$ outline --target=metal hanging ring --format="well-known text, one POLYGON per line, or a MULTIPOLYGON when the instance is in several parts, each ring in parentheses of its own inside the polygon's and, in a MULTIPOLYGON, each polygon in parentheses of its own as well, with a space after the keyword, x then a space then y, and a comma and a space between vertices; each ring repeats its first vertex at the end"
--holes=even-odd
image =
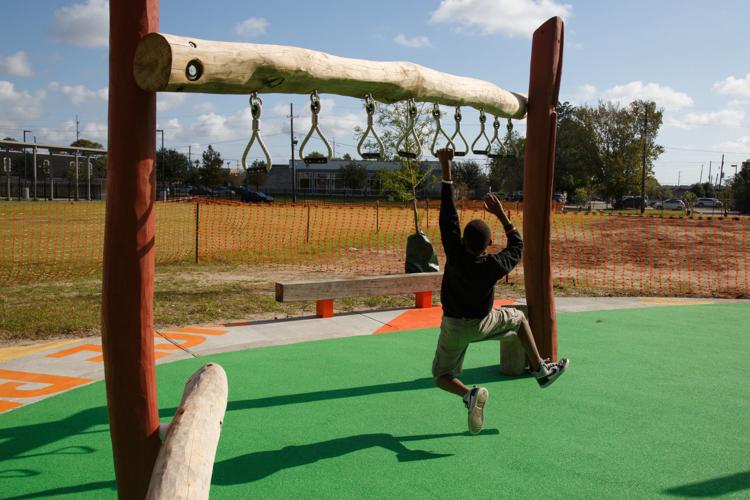
POLYGON ((513 126, 511 118, 508 118, 506 129, 507 131, 506 137, 506 141, 503 148, 504 150, 502 155, 506 158, 515 158, 519 156, 518 152, 515 148, 512 143, 512 138, 513 126))
POLYGON ((480 127, 480 131, 477 137, 473 142, 471 147, 473 154, 489 155, 491 148, 491 142, 485 131, 486 116, 484 110, 480 108, 479 115, 480 127), (476 145, 483 137, 486 142, 486 148, 482 149, 476 149, 476 145))
POLYGON ((432 115, 435 121, 436 129, 434 137, 431 146, 430 150, 433 156, 437 157, 437 152, 435 148, 439 139, 440 133, 444 136, 448 143, 447 146, 451 149, 455 149, 455 146, 451 139, 443 129, 442 129, 440 121, 442 114, 439 107, 439 104, 435 103, 433 105, 432 115))
POLYGON ((499 137, 500 122, 498 117, 495 116, 492 124, 494 131, 493 136, 490 142, 490 152, 486 155, 490 158, 500 158, 503 144, 499 137), (492 153, 492 146, 497 142, 497 152, 492 153))
POLYGON ((262 100, 258 97, 256 92, 253 92, 249 99, 249 103, 251 111, 252 121, 252 133, 242 156, 241 163, 244 169, 249 172, 266 172, 270 171, 272 164, 272 158, 262 138, 260 130, 260 119, 262 111, 262 100), (248 166, 247 159, 251 148, 256 140, 260 146, 266 161, 265 165, 258 167, 248 166))
POLYGON ((309 164, 313 163, 317 164, 322 163, 326 163, 333 158, 332 148, 319 128, 318 123, 318 115, 321 110, 320 98, 316 89, 310 95, 310 108, 312 113, 311 120, 311 128, 303 140, 300 146, 299 153, 305 164, 309 164), (327 155, 322 157, 310 156, 304 157, 304 149, 314 132, 316 132, 324 144, 327 150, 327 155))
POLYGON ((459 137, 465 146, 463 151, 454 150, 454 156, 465 156, 469 149, 468 143, 462 133, 461 134, 460 125, 462 118, 460 107, 461 106, 457 106, 454 115, 455 126, 455 130, 450 139, 456 145, 455 137, 459 137))
POLYGON ((367 127, 360 140, 357 146, 357 151, 361 158, 365 160, 376 160, 383 159, 385 155, 385 150, 384 145, 373 127, 373 118, 375 110, 375 102, 370 92, 364 96, 365 104, 365 109, 367 113, 367 127), (365 144, 367 137, 371 133, 378 148, 378 152, 363 152, 362 149, 365 144))
POLYGON ((418 112, 414 99, 409 99, 407 105, 407 126, 405 132, 398 142, 396 148, 399 156, 409 159, 417 159, 421 154, 421 145, 415 129, 418 112), (416 150, 408 150, 406 143, 410 135, 411 135, 415 145, 416 150), (403 143, 404 148, 401 147, 403 143))

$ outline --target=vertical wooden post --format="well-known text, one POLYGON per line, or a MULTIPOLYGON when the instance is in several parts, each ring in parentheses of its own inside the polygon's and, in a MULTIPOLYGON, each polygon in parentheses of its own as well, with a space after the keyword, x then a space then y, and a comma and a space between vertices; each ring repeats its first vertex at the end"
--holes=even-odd
POLYGON ((195 202, 195 263, 197 264, 199 261, 199 237, 200 205, 200 199, 196 197, 195 202))
POLYGON ((524 255, 524 276, 530 324, 541 356, 557 360, 557 329, 551 270, 551 202, 554 169, 557 117, 556 111, 561 77, 564 24, 561 18, 555 17, 547 21, 535 31, 532 44, 525 155, 523 217, 524 255))
POLYGON ((153 335, 154 218, 155 187, 156 94, 140 90, 133 78, 133 62, 136 46, 142 36, 158 30, 159 0, 110 0, 108 163, 109 191, 107 197, 104 248, 102 306, 102 337, 107 398, 118 495, 122 499, 144 499, 160 444, 158 433, 159 422, 156 392, 153 335))
POLYGON ((310 235, 310 206, 308 203, 307 208, 307 215, 306 236, 306 243, 309 243, 310 235))
POLYGON ((379 233, 379 200, 377 200, 376 203, 376 233, 379 233))
POLYGON ((33 191, 33 197, 34 201, 38 201, 37 192, 37 148, 38 147, 34 146, 33 153, 33 180, 34 184, 33 191))

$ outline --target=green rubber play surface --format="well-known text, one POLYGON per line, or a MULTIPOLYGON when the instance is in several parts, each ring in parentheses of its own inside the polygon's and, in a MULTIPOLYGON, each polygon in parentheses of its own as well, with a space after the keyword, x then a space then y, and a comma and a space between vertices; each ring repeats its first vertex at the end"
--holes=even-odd
MULTIPOLYGON (((157 372, 163 421, 168 421, 180 399, 185 379, 202 364, 212 360, 224 366, 229 378, 229 402, 213 474, 212 498, 622 498, 750 496, 750 305, 692 306, 559 314, 559 353, 572 359, 569 371, 549 389, 540 390, 531 377, 503 378, 498 373, 498 343, 488 342, 472 345, 466 357, 464 382, 486 386, 490 392, 483 434, 473 436, 466 434, 466 413, 460 399, 434 388, 429 371, 438 331, 434 329, 305 343, 209 356, 160 366, 157 372)), ((0 498, 116 498, 103 383, 97 383, 0 416, 0 498)))

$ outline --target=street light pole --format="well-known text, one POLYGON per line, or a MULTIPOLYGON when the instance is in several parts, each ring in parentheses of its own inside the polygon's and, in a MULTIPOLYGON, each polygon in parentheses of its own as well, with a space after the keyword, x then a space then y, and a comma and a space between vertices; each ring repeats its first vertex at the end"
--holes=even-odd
POLYGON ((296 189, 296 175, 295 154, 295 150, 294 148, 297 142, 294 138, 294 133, 293 122, 294 118, 293 109, 293 103, 290 103, 290 115, 288 116, 290 119, 290 134, 291 156, 292 182, 292 200, 295 204, 297 200, 296 189))

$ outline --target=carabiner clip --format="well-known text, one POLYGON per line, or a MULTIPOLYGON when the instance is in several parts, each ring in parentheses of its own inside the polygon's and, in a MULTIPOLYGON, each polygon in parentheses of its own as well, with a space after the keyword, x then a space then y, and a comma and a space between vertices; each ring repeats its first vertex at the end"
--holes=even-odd
POLYGON ((376 160, 383 159, 385 155, 385 150, 384 145, 373 127, 373 117, 375 110, 375 102, 370 92, 364 96, 365 104, 365 109, 367 113, 367 127, 360 140, 357 146, 357 151, 363 160, 376 160), (371 132, 378 147, 379 152, 363 152, 362 149, 365 143, 367 137, 371 132))
POLYGON ((455 127, 456 125, 455 131, 451 137, 451 141, 455 144, 456 142, 454 139, 458 136, 464 144, 464 150, 462 151, 454 150, 454 156, 465 156, 469 149, 468 143, 463 135, 460 130, 460 124, 462 119, 462 115, 460 110, 460 106, 457 106, 454 115, 455 127))
POLYGON ((485 131, 486 116, 483 109, 479 109, 479 113, 480 127, 480 131, 477 137, 472 144, 472 152, 475 154, 488 155, 490 151, 491 147, 491 142, 485 131), (486 141, 487 145, 486 149, 475 149, 476 145, 483 136, 486 141))
POLYGON ((436 129, 434 137, 431 146, 430 150, 433 156, 437 157, 437 153, 435 147, 439 139, 439 135, 442 134, 448 142, 447 146, 451 149, 455 149, 455 145, 451 139, 443 129, 442 129, 440 121, 442 114, 438 103, 434 103, 433 106, 432 115, 435 121, 436 125, 436 129))
POLYGON ((315 164, 326 163, 332 159, 333 153, 332 148, 320 130, 318 124, 318 114, 321 110, 320 99, 317 90, 314 90, 310 96, 310 108, 312 113, 311 122, 311 127, 300 146, 299 153, 305 164, 315 164), (310 155, 306 157, 304 155, 304 148, 314 132, 317 132, 327 149, 327 156, 319 157, 310 155))
POLYGON ((414 99, 409 99, 407 105, 407 125, 405 133, 398 142, 396 148, 399 156, 409 159, 415 159, 419 157, 421 153, 421 146, 419 138, 416 133, 415 128, 418 111, 414 99), (416 151, 410 151, 406 148, 409 135, 412 136, 415 143, 416 151), (404 150, 400 147, 404 144, 404 150))
POLYGON ((241 161, 243 167, 246 171, 255 172, 261 171, 266 172, 270 171, 272 164, 271 156, 262 138, 260 131, 260 118, 262 110, 262 100, 258 97, 256 92, 253 92, 249 99, 249 104, 251 109, 252 121, 252 133, 248 143, 243 153, 241 161), (266 166, 248 166, 247 159, 249 152, 253 144, 257 140, 266 159, 266 166))
POLYGON ((500 122, 498 117, 494 115, 493 125, 494 133, 492 138, 490 142, 490 150, 492 149, 492 145, 497 142, 498 147, 496 154, 491 151, 486 155, 490 158, 498 158, 501 156, 501 152, 503 148, 503 143, 499 138, 499 134, 500 122))

